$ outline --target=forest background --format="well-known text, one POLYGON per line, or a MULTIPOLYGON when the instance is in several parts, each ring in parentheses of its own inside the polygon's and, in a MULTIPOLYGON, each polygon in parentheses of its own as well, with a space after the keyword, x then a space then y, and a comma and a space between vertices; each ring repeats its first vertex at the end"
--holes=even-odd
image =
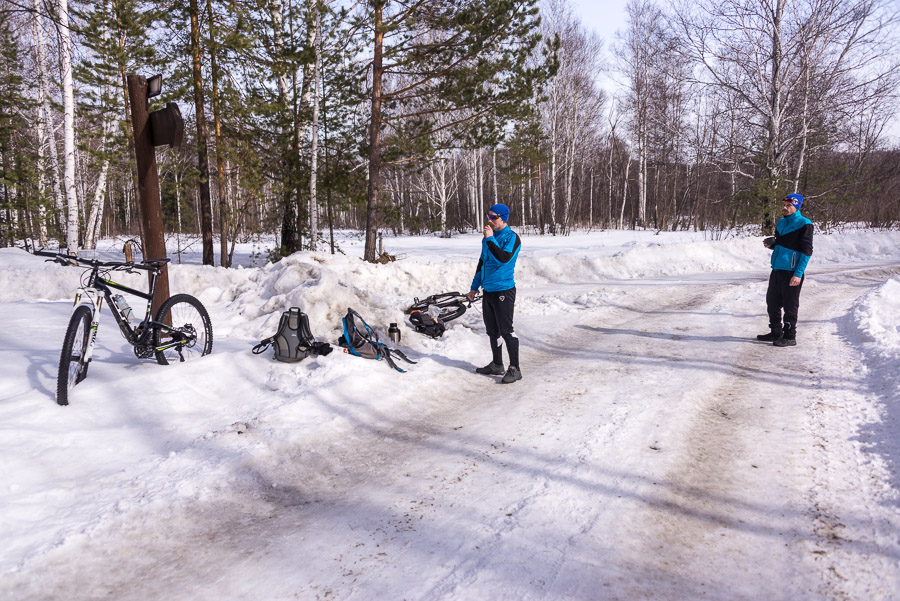
POLYGON ((801 192, 808 197, 802 211, 825 231, 851 221, 888 229, 900 226, 900 147, 886 134, 895 116, 900 64, 897 3, 890 0, 700 0, 663 6, 650 0, 629 0, 624 25, 611 40, 603 40, 582 23, 568 0, 95 0, 0 0, 0 247, 30 239, 43 246, 57 240, 71 251, 94 248, 99 238, 142 235, 126 76, 163 74, 163 93, 149 102, 152 111, 175 101, 186 119, 182 147, 156 149, 166 234, 194 234, 206 264, 230 265, 235 242, 276 234, 269 255, 274 260, 302 249, 340 251, 334 240, 334 228, 365 231, 365 260, 384 259, 375 242, 380 232, 450 235, 481 228, 487 208, 498 201, 513 207, 510 221, 519 231, 561 236, 582 228, 694 229, 722 237, 734 231, 771 232, 784 193, 801 192))

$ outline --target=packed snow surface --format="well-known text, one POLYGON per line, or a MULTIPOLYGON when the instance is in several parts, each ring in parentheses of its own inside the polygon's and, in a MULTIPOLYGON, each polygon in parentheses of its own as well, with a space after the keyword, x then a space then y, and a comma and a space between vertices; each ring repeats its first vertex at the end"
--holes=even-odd
MULTIPOLYGON (((18 249, 0 249, 0 521, 0 599, 270 600, 293 599, 900 599, 900 375, 900 231, 818 234, 801 296, 798 346, 781 349, 754 339, 767 330, 765 298, 769 254, 756 236, 709 240, 701 233, 593 232, 563 236, 524 235, 517 267, 516 333, 521 340, 523 381, 507 386, 473 371, 491 359, 478 302, 434 341, 411 330, 402 311, 417 297, 470 288, 482 236, 385 237, 385 248, 397 261, 376 265, 361 262, 362 240, 347 232, 338 236, 339 253, 304 252, 264 265, 266 241, 237 245, 234 269, 198 265, 198 251, 177 254, 184 241, 170 240, 170 291, 199 297, 211 315, 215 337, 212 355, 170 367, 136 358, 104 307, 89 375, 69 393, 69 407, 55 404, 56 374, 62 340, 83 270, 49 263, 18 249), (386 341, 389 322, 402 324, 400 348, 417 362, 404 372, 341 352, 336 343, 347 308, 354 308, 386 341), (307 312, 315 337, 336 346, 332 353, 289 365, 249 350, 274 332, 282 312, 294 305, 307 312)), ((106 240, 96 256, 119 260, 121 241, 106 240)), ((146 276, 116 273, 116 282, 145 288, 146 276)), ((136 314, 143 314, 143 300, 130 298, 136 314)))

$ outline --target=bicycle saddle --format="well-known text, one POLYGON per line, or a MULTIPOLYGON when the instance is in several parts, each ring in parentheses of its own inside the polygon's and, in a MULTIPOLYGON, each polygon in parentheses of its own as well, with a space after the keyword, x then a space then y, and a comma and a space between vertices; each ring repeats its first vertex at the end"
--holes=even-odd
POLYGON ((151 265, 161 265, 170 262, 171 258, 166 258, 162 259, 147 259, 142 261, 142 264, 151 265))

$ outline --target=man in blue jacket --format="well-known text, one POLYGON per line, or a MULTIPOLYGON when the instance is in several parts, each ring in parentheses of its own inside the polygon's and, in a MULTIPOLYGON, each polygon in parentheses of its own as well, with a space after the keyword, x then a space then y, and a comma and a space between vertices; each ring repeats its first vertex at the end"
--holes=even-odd
POLYGON ((772 250, 771 263, 772 271, 770 275, 766 299, 770 330, 768 334, 758 335, 757 339, 763 341, 772 341, 775 346, 782 347, 796 345, 796 327, 799 305, 799 297, 804 277, 804 273, 813 251, 813 226, 810 220, 803 216, 799 210, 804 200, 802 195, 794 193, 786 196, 783 200, 783 217, 777 222, 775 238, 765 238, 764 245, 772 250))
POLYGON ((514 305, 516 294, 514 271, 521 244, 519 236, 506 224, 511 210, 504 204, 494 204, 487 213, 488 222, 484 227, 481 254, 468 296, 469 300, 473 300, 479 288, 483 288, 482 308, 484 321, 491 345, 492 361, 488 365, 475 369, 477 373, 488 375, 503 375, 501 382, 505 384, 514 382, 522 378, 519 366, 519 343, 513 328, 514 305), (503 373, 502 342, 506 343, 510 367, 503 373))

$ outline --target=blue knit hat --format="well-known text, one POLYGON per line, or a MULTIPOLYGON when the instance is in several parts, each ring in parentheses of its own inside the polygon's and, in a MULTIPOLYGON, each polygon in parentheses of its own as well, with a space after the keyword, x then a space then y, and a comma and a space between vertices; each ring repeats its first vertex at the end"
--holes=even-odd
POLYGON ((489 211, 494 213, 500 217, 504 222, 508 221, 510 210, 508 206, 502 203, 498 203, 490 207, 489 211))
POLYGON ((793 193, 785 196, 783 201, 789 202, 798 210, 800 209, 803 202, 804 202, 804 198, 801 194, 793 193))

